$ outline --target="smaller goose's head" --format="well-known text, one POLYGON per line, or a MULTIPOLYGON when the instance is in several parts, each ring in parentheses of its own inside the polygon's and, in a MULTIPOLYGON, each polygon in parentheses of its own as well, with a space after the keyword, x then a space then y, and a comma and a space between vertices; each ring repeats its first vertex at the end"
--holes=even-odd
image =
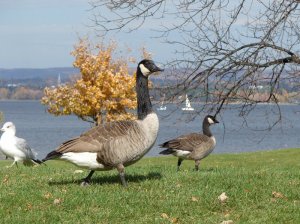
POLYGON ((15 125, 11 122, 6 122, 1 129, 2 132, 10 133, 15 134, 16 130, 16 129, 15 125))
POLYGON ((145 59, 141 61, 140 61, 138 65, 138 69, 139 69, 143 76, 147 77, 151 74, 159 71, 163 71, 164 70, 155 65, 155 63, 151 60, 145 59))
POLYGON ((207 115, 204 119, 204 123, 208 123, 206 124, 210 125, 214 124, 219 123, 218 119, 217 121, 215 117, 211 115, 207 115))

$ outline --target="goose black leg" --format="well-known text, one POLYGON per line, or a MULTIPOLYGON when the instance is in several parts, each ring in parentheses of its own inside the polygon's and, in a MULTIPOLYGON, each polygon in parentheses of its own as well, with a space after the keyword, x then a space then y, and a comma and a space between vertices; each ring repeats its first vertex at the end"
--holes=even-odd
POLYGON ((177 172, 180 171, 180 166, 183 160, 182 158, 178 158, 177 167, 177 172))
POLYGON ((81 186, 88 186, 90 183, 91 178, 95 171, 93 170, 91 170, 87 177, 83 179, 82 184, 81 182, 81 186))
POLYGON ((117 167, 117 169, 119 173, 122 184, 124 187, 127 187, 127 183, 125 179, 125 169, 123 165, 124 164, 119 164, 117 167))
POLYGON ((195 171, 198 171, 199 170, 200 160, 196 160, 195 163, 195 171))

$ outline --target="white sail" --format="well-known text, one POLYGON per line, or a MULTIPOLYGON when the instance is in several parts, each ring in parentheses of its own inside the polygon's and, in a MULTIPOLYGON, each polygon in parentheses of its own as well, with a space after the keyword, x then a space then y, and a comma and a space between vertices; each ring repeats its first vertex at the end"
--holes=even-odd
POLYGON ((195 109, 192 107, 187 95, 186 96, 185 107, 181 109, 184 111, 192 111, 195 109))
POLYGON ((165 94, 163 98, 163 99, 159 108, 156 109, 162 111, 163 111, 167 109, 166 105, 164 105, 165 94))

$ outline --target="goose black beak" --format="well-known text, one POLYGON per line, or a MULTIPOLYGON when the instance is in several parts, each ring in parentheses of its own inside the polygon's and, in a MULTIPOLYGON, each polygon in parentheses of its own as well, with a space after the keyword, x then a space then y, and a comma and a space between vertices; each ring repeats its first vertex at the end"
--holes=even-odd
POLYGON ((156 73, 157 72, 161 72, 165 70, 163 69, 162 69, 157 66, 153 63, 151 69, 150 67, 151 71, 151 72, 156 73))
POLYGON ((213 120, 214 118, 214 123, 219 123, 219 122, 215 117, 214 115, 213 120))

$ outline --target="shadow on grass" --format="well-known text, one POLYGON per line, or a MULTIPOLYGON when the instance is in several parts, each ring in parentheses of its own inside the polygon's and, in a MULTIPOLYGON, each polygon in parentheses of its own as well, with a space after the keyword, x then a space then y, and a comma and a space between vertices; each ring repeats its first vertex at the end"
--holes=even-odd
POLYGON ((202 172, 200 171, 205 172, 216 172, 218 169, 214 167, 210 167, 206 168, 202 168, 202 170, 200 167, 198 172, 202 172))
POLYGON ((198 171, 196 170, 194 169, 196 168, 181 168, 178 172, 177 169, 174 169, 172 168, 171 172, 174 172, 179 174, 182 173, 197 173, 195 174, 199 173, 200 174, 205 173, 209 173, 218 171, 218 168, 211 167, 205 168, 207 167, 203 168, 200 167, 198 171))
MULTIPOLYGON (((125 176, 126 180, 130 183, 129 184, 133 182, 137 183, 142 182, 148 180, 157 180, 162 178, 162 176, 160 173, 156 172, 151 172, 146 175, 135 175, 129 174, 125 176)), ((121 185, 121 181, 120 178, 118 174, 115 175, 107 176, 98 176, 94 178, 92 177, 91 181, 91 185, 93 185, 98 184, 96 185, 111 184, 120 183, 121 185)), ((80 179, 76 180, 71 180, 51 181, 47 183, 50 185, 60 185, 77 184, 79 185, 83 180, 84 179, 80 179)))

